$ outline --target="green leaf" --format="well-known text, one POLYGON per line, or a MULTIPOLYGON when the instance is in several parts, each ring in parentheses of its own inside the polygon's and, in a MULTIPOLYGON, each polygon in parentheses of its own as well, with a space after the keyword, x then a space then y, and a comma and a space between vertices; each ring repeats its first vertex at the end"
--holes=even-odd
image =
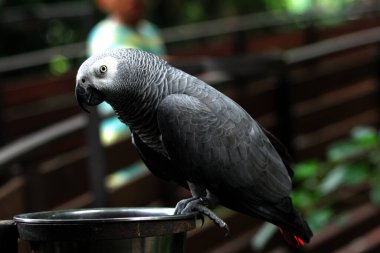
POLYGON ((326 194, 330 193, 338 188, 344 182, 346 170, 344 165, 340 165, 331 170, 322 181, 319 189, 322 193, 326 194))
POLYGON ((368 156, 369 161, 373 164, 374 170, 378 170, 377 176, 378 174, 380 179, 380 149, 377 147, 376 146, 369 154, 369 158, 368 156))
POLYGON ((346 172, 344 176, 344 179, 345 183, 352 184, 358 184, 366 181, 369 180, 370 176, 370 169, 368 164, 364 162, 360 162, 356 163, 350 164, 346 166, 346 172))
POLYGON ((303 189, 298 189, 292 192, 292 199, 294 206, 298 208, 305 209, 312 207, 315 203, 316 199, 314 195, 310 192, 303 189))
POLYGON ((374 185, 371 191, 370 196, 373 203, 379 206, 380 206, 380 184, 376 184, 378 185, 374 185))
POLYGON ((346 157, 351 155, 357 152, 358 150, 358 148, 354 145, 352 143, 346 142, 340 142, 333 144, 328 148, 327 153, 327 157, 329 161, 334 162, 339 162, 345 159, 346 159, 346 157))
POLYGON ((305 13, 312 8, 312 0, 288 0, 286 1, 287 5, 287 8, 290 13, 297 15, 303 14, 305 13))
POLYGON ((55 75, 61 75, 68 72, 70 70, 71 66, 70 62, 66 57, 61 55, 56 55, 51 61, 49 65, 50 72, 55 75))
POLYGON ((360 144, 366 146, 370 146, 378 143, 378 137, 376 129, 372 127, 366 126, 359 126, 361 127, 356 127, 351 130, 351 135, 353 140, 358 144, 360 144))
POLYGON ((307 219, 310 226, 312 230, 317 231, 319 230, 328 224, 331 219, 333 215, 333 210, 329 208, 322 208, 324 209, 319 209, 314 211, 310 213, 309 214, 307 219))
POLYGON ((351 134, 351 140, 342 141, 332 144, 329 148, 327 152, 327 156, 329 161, 336 162, 340 162, 344 160, 349 156, 362 152, 363 150, 367 150, 376 146, 379 142, 379 137, 375 128, 369 127, 365 127, 357 127, 352 129, 351 134))
POLYGON ((319 162, 316 160, 310 160, 302 163, 297 164, 294 168, 294 172, 295 172, 294 176, 294 180, 297 181, 301 181, 306 179, 312 177, 316 176, 321 166, 319 162))

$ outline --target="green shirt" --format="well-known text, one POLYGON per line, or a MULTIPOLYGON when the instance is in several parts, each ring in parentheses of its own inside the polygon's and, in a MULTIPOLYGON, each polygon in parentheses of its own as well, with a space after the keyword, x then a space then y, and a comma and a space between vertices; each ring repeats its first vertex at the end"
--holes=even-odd
POLYGON ((88 39, 88 55, 91 55, 109 48, 114 48, 125 47, 142 49, 142 50, 159 55, 162 55, 166 53, 162 39, 156 26, 147 20, 141 20, 136 29, 133 29, 127 26, 114 21, 110 17, 101 21, 97 24, 94 27, 90 32, 88 39))

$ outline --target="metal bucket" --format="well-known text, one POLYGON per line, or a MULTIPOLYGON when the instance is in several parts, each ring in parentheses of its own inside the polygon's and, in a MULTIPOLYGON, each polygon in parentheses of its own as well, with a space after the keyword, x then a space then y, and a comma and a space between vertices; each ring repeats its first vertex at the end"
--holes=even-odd
POLYGON ((171 252, 184 252, 184 245, 186 232, 195 228, 195 215, 173 215, 174 209, 170 208, 102 208, 100 209, 84 209, 57 211, 52 211, 23 214, 15 216, 14 220, 17 227, 19 238, 29 242, 32 250, 37 253, 81 253, 85 252, 108 253, 125 253, 129 252, 133 253, 152 252, 156 253, 171 252))

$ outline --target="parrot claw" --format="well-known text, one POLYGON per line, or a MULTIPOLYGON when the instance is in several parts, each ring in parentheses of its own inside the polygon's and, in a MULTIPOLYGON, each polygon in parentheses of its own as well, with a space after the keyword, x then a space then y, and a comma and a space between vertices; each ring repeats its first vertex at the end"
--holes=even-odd
POLYGON ((200 217, 202 221, 202 227, 204 223, 204 219, 203 215, 207 216, 211 220, 217 225, 224 230, 226 237, 229 233, 229 226, 213 212, 206 206, 208 201, 204 198, 200 198, 194 197, 193 198, 181 200, 181 201, 177 203, 175 210, 175 214, 184 214, 191 213, 195 211, 197 211, 201 214, 200 217))
POLYGON ((205 222, 205 219, 203 214, 202 213, 198 213, 197 217, 196 218, 201 220, 201 226, 202 228, 205 222))
POLYGON ((180 201, 177 203, 175 208, 174 215, 184 214, 183 213, 183 211, 189 203, 199 198, 195 197, 191 197, 193 198, 184 199, 180 201))

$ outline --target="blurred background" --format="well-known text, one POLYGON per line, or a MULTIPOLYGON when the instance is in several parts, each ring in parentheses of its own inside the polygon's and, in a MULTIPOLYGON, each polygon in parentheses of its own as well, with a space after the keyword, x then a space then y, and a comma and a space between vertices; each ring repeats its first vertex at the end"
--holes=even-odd
MULTIPOLYGON (((266 128, 276 135, 287 147, 294 158, 295 167, 293 202, 309 221, 315 236, 302 252, 380 252, 380 137, 379 133, 380 115, 380 0, 208 0, 145 0, 144 18, 155 25, 164 46, 162 54, 171 64, 206 81, 235 100, 266 128)), ((112 120, 112 112, 100 109, 88 115, 82 112, 76 102, 74 92, 76 70, 89 53, 89 35, 98 22, 108 18, 104 8, 99 8, 99 1, 27 0, 0 0, 0 219, 10 219, 16 214, 35 211, 105 206, 174 206, 179 199, 188 196, 187 192, 172 184, 161 181, 147 171, 132 146, 127 128, 118 126, 112 120)), ((230 226, 231 232, 228 237, 208 220, 204 226, 188 233, 187 252, 290 252, 275 227, 219 206, 216 211, 230 226)), ((27 252, 24 246, 19 252, 27 252)))

